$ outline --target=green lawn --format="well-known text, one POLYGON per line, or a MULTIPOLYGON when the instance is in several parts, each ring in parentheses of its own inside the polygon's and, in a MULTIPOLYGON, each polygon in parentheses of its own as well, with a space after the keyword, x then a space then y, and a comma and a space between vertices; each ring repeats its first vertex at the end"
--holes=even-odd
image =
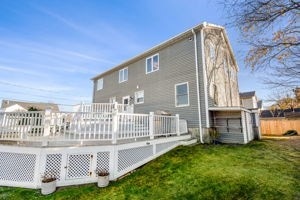
POLYGON ((247 145, 198 145, 186 147, 180 147, 162 156, 139 169, 134 173, 120 180, 111 183, 109 187, 102 189, 96 187, 96 184, 92 184, 77 186, 60 188, 53 194, 45 197, 41 196, 39 190, 24 189, 18 188, 0 187, 0 199, 38 199, 42 198, 49 199, 158 199, 269 199, 300 199, 300 158, 299 147, 300 141, 293 143, 283 141, 265 140, 253 142, 247 145))

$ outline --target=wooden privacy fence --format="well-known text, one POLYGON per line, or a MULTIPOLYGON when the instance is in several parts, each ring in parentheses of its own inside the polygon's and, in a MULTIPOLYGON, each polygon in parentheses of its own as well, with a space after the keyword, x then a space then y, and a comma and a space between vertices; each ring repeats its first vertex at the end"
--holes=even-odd
POLYGON ((300 118, 286 119, 288 118, 261 118, 260 121, 261 134, 264 135, 283 135, 286 131, 291 130, 296 130, 300 135, 300 118))

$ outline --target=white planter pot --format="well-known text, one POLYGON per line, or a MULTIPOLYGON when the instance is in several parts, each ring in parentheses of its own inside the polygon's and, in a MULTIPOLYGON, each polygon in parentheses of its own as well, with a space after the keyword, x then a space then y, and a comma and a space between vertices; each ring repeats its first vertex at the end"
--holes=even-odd
POLYGON ((108 186, 109 182, 109 176, 98 176, 98 187, 104 187, 108 186))
POLYGON ((43 195, 47 195, 53 193, 56 189, 56 179, 55 181, 44 183, 42 181, 41 186, 41 192, 43 195))

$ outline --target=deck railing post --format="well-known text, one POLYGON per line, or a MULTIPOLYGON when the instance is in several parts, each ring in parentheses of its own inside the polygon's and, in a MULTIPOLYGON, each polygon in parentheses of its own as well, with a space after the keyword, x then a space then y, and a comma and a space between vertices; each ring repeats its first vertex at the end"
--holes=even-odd
POLYGON ((113 106, 113 110, 115 110, 119 111, 118 108, 118 103, 116 102, 114 102, 113 106))
POLYGON ((179 137, 180 133, 180 123, 179 114, 174 115, 176 116, 176 133, 179 137))
POLYGON ((112 114, 112 144, 116 144, 117 142, 118 126, 118 109, 114 108, 112 114))
POLYGON ((50 134, 50 130, 51 116, 51 109, 47 109, 45 110, 44 123, 44 136, 43 134, 44 138, 43 136, 42 146, 47 146, 48 144, 48 138, 50 134))
POLYGON ((154 139, 154 112, 150 112, 149 117, 149 133, 150 139, 154 139))

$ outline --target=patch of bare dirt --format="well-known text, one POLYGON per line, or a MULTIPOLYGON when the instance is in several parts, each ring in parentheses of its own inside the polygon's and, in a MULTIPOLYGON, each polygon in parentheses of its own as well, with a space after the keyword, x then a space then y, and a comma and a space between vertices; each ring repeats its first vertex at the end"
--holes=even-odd
POLYGON ((300 151, 300 136, 263 136, 262 140, 263 139, 270 140, 276 140, 279 144, 292 147, 293 148, 298 151, 300 151))

